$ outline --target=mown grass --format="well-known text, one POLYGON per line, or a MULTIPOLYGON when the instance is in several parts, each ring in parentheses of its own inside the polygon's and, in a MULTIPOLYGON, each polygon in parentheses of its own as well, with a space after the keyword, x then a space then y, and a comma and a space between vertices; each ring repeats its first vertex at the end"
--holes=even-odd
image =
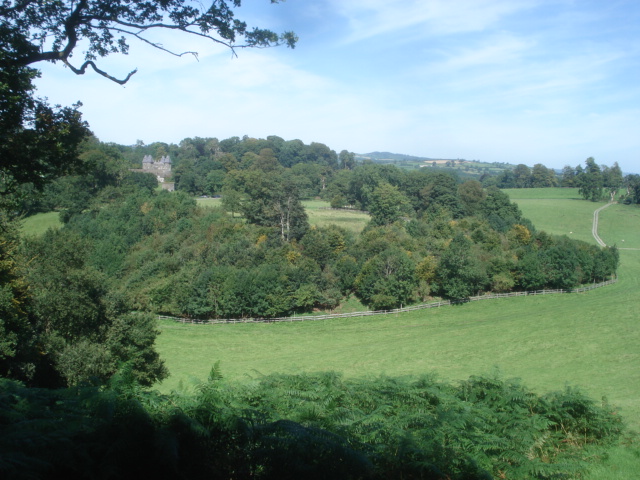
POLYGON ((22 234, 28 236, 38 236, 43 234, 50 228, 56 228, 62 226, 59 217, 59 212, 53 211, 54 212, 40 213, 28 217, 21 221, 21 226, 22 234))
MULTIPOLYGON (((334 224, 344 228, 356 234, 361 232, 369 220, 369 215, 358 211, 340 210, 329 209, 330 205, 329 202, 318 200, 307 200, 302 202, 308 215, 310 224, 320 227, 326 226, 334 224)), ((221 198, 197 198, 196 200, 199 206, 206 207, 216 207, 221 205, 221 198)))
POLYGON ((197 200, 196 201, 199 206, 206 207, 216 207, 221 206, 221 198, 203 198, 199 197, 195 199, 197 200))
POLYGON ((308 215, 310 224, 321 227, 334 224, 354 233, 360 233, 368 222, 370 218, 368 214, 359 211, 341 210, 330 209, 329 202, 318 200, 307 200, 302 202, 308 215))
POLYGON ((519 206, 525 217, 532 221, 536 228, 560 235, 567 235, 568 237, 589 242, 594 242, 592 235, 592 225, 593 211, 607 202, 589 202, 582 199, 576 188, 548 188, 546 189, 510 189, 504 190, 519 206))

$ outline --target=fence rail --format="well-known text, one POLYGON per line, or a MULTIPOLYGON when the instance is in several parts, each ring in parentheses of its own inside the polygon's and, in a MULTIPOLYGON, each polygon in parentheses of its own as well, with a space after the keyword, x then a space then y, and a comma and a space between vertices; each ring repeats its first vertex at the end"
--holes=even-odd
POLYGON ((432 308, 475 301, 523 296, 542 295, 566 293, 581 293, 616 283, 618 278, 602 282, 567 290, 563 289, 543 290, 518 292, 500 293, 495 293, 465 298, 458 300, 446 300, 424 303, 396 309, 388 310, 366 311, 347 313, 269 318, 216 319, 202 319, 166 316, 160 315, 157 318, 164 319, 170 319, 181 323, 200 324, 221 324, 254 323, 289 322, 304 321, 313 321, 340 318, 351 318, 387 314, 400 313, 432 308))

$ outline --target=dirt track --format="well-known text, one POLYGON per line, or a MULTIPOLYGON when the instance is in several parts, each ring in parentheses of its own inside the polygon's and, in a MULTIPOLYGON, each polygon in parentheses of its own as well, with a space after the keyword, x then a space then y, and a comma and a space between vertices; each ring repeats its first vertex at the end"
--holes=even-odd
POLYGON ((599 213, 604 209, 612 205, 614 203, 611 202, 595 210, 593 216, 592 234, 595 239, 600 246, 605 247, 607 246, 605 242, 599 237, 598 232, 598 227, 599 213))

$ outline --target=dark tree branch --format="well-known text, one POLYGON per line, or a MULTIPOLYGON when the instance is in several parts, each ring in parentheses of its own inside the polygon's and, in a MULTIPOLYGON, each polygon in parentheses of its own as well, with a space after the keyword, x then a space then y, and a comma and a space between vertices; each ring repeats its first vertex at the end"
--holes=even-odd
POLYGON ((73 12, 69 16, 64 23, 64 28, 67 39, 67 43, 61 51, 54 50, 45 52, 32 52, 22 57, 16 58, 15 63, 19 66, 25 66, 42 61, 57 61, 61 60, 66 63, 68 58, 77 44, 77 34, 76 29, 79 25, 81 20, 80 12, 87 6, 87 0, 81 0, 78 4, 73 12))
POLYGON ((91 66, 94 71, 104 77, 112 81, 121 85, 126 84, 131 77, 136 73, 137 73, 137 69, 135 69, 128 74, 125 78, 121 80, 114 77, 110 75, 104 71, 98 68, 94 62, 90 60, 87 61, 79 68, 74 67, 68 60, 67 58, 64 58, 63 61, 75 74, 80 75, 85 74, 87 67, 91 66))
MULTIPOLYGON (((126 22, 120 20, 95 17, 89 20, 107 21, 115 24, 144 31, 152 29, 160 28, 172 30, 178 30, 188 34, 201 37, 212 41, 232 50, 239 48, 258 48, 260 45, 254 45, 249 43, 245 44, 237 45, 218 39, 211 35, 189 29, 189 27, 197 26, 197 22, 192 22, 188 24, 182 25, 159 23, 145 25, 126 22)), ((125 30, 118 29, 117 27, 107 27, 107 29, 131 35, 156 47, 156 45, 140 36, 140 32, 136 33, 125 30)), ((168 53, 176 54, 167 50, 168 53)), ((193 52, 184 52, 188 54, 193 52)))
MULTIPOLYGON (((115 27, 110 27, 108 30, 132 36, 142 42, 176 57, 181 57, 188 54, 192 55, 198 60, 198 52, 192 51, 187 51, 179 53, 166 48, 162 45, 151 41, 147 39, 140 34, 142 32, 133 32, 123 29, 115 27)), ((186 33, 203 37, 209 39, 226 47, 233 51, 235 47, 219 40, 213 37, 189 30, 180 28, 180 30, 186 33)))
POLYGON ((24 0, 22 1, 16 2, 16 4, 12 7, 4 7, 4 5, 0 11, 1 16, 2 15, 7 15, 10 13, 17 12, 21 12, 30 4, 35 2, 37 0, 24 0))
POLYGON ((79 25, 81 21, 81 17, 80 15, 81 11, 87 7, 87 0, 80 0, 76 8, 67 19, 64 26, 68 41, 66 46, 60 53, 60 58, 64 60, 68 59, 69 56, 77 44, 77 34, 76 29, 79 25))

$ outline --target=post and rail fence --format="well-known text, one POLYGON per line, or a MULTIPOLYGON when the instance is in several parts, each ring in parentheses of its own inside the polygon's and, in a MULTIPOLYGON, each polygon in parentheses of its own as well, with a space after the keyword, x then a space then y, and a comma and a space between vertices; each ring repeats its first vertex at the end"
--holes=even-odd
POLYGON ((611 280, 571 289, 558 289, 501 293, 494 293, 470 297, 457 300, 444 300, 425 303, 389 310, 364 311, 347 313, 297 316, 266 318, 214 319, 203 319, 157 315, 161 319, 170 319, 181 323, 200 324, 220 324, 253 323, 289 322, 302 321, 313 321, 340 318, 349 318, 388 314, 401 313, 444 306, 482 300, 507 298, 511 297, 568 293, 581 293, 616 283, 617 277, 611 280))

